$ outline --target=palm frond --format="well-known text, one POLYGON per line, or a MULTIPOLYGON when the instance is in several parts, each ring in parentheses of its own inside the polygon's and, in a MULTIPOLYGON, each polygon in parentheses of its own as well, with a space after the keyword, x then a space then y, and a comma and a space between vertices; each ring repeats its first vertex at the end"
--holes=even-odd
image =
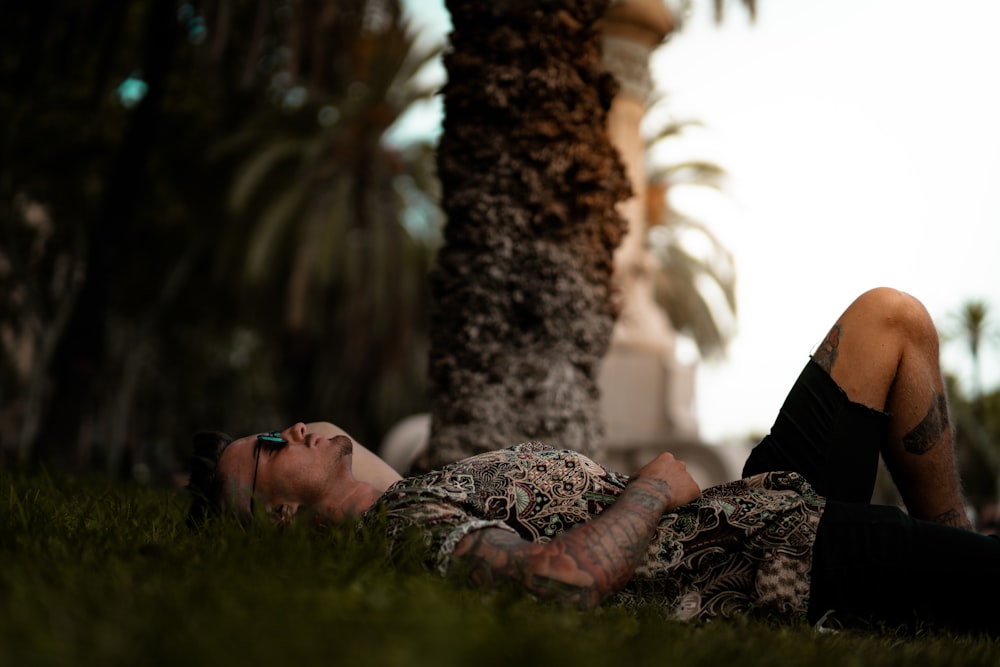
MULTIPOLYGON (((709 162, 690 162, 665 167, 657 180, 651 181, 650 196, 654 198, 648 205, 649 225, 646 241, 651 254, 658 264, 654 277, 654 299, 667 315, 676 330, 693 338, 703 359, 724 356, 732 332, 721 325, 722 320, 736 318, 737 307, 735 264, 731 253, 706 223, 680 212, 670 204, 670 187, 682 172, 691 175, 682 184, 704 184, 711 180, 721 181, 724 170, 709 162), (701 249, 697 255, 691 251, 694 240, 701 249)), ((711 187, 721 187, 721 183, 713 183, 711 187)))
POLYGON ((269 269, 278 252, 280 236, 287 231, 290 221, 295 220, 302 208, 306 193, 305 187, 300 184, 294 184, 283 192, 266 207, 257 222, 250 237, 245 263, 245 275, 252 281, 258 281, 270 273, 269 269))
POLYGON ((437 44, 417 54, 414 50, 413 41, 412 36, 409 41, 411 48, 400 63, 394 81, 395 84, 409 85, 428 65, 441 57, 444 52, 445 48, 444 44, 437 44))
POLYGON ((298 159, 305 145, 301 139, 278 139, 264 145, 239 167, 233 181, 228 200, 229 209, 236 215, 244 214, 254 195, 260 188, 264 180, 279 168, 285 162, 298 159))
MULTIPOLYGON (((726 0, 714 0, 714 14, 716 22, 720 23, 724 20, 725 14, 725 8, 726 0)), ((741 0, 741 4, 746 8, 749 14, 751 21, 755 21, 757 14, 757 5, 756 0, 741 0)))
POLYGON ((315 275, 318 283, 325 287, 344 278, 343 258, 347 244, 349 221, 348 208, 340 204, 347 200, 350 183, 349 179, 343 178, 333 182, 329 196, 312 208, 311 217, 315 222, 307 226, 309 233, 304 235, 302 242, 312 244, 317 249, 315 275))
MULTIPOLYGON (((660 266, 654 277, 654 300, 664 311, 677 331, 691 337, 696 343, 702 358, 713 358, 725 355, 729 337, 720 326, 720 316, 706 298, 706 285, 702 284, 705 278, 713 279, 721 288, 724 283, 713 275, 713 267, 708 263, 695 257, 676 244, 659 249, 654 255, 659 260, 660 266)), ((732 295, 723 288, 731 308, 734 302, 732 295)))
POLYGON ((677 137, 690 127, 704 127, 703 123, 699 121, 691 119, 685 120, 675 120, 669 121, 657 130, 655 134, 646 141, 647 150, 659 142, 665 140, 677 137))
POLYGON ((671 186, 682 185, 696 185, 721 190, 724 186, 724 182, 729 173, 722 167, 712 162, 694 160, 655 167, 649 172, 648 181, 655 183, 665 183, 671 186))

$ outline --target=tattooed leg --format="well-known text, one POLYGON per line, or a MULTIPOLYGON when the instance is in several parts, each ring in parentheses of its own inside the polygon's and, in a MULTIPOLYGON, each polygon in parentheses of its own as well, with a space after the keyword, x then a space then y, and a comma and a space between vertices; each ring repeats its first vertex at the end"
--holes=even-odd
POLYGON ((887 288, 878 288, 862 295, 846 310, 813 356, 853 401, 884 411, 889 415, 887 432, 881 453, 909 511, 914 517, 969 528, 957 473, 945 389, 939 366, 937 331, 925 308, 912 296, 887 288))
POLYGON ((832 328, 823 342, 812 356, 813 361, 817 363, 830 374, 833 365, 836 361, 839 353, 839 342, 842 331, 842 325, 836 324, 832 328))

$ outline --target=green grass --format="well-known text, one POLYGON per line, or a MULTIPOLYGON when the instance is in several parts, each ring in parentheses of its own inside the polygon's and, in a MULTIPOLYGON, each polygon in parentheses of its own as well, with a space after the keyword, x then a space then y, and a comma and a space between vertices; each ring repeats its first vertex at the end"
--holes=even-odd
POLYGON ((192 534, 182 522, 187 500, 180 491, 113 485, 102 481, 0 473, 0 665, 229 665, 284 664, 488 666, 541 664, 715 666, 735 665, 776 666, 1000 665, 1000 642, 934 635, 913 637, 855 632, 819 634, 806 627, 773 627, 749 621, 686 624, 665 620, 651 612, 629 612, 615 607, 583 612, 565 610, 507 593, 473 591, 418 570, 391 568, 379 541, 296 528, 283 532, 222 522, 192 534))

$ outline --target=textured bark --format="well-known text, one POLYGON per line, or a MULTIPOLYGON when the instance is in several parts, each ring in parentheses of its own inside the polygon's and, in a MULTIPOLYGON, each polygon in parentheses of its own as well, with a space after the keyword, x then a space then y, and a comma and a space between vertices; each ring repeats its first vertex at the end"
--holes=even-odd
POLYGON ((596 380, 597 368, 608 346, 616 312, 611 283, 614 251, 626 228, 614 205, 630 194, 623 167, 607 135, 606 118, 616 84, 601 64, 599 36, 594 26, 608 4, 606 0, 448 0, 454 28, 445 62, 449 82, 444 90, 445 118, 437 161, 448 222, 432 281, 435 304, 432 312, 429 369, 432 386, 432 431, 430 447, 416 466, 425 470, 466 456, 531 439, 592 453, 602 435, 596 380))

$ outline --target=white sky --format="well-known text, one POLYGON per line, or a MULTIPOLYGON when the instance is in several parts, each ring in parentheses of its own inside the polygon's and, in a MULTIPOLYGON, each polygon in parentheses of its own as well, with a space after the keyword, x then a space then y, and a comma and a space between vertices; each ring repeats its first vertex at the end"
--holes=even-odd
MULTIPOLYGON (((993 309, 992 322, 1000 322, 1000 43, 994 30, 1000 23, 1000 3, 995 0, 759 0, 758 23, 750 25, 745 11, 732 1, 721 27, 711 22, 708 0, 694 0, 695 9, 682 30, 651 59, 657 87, 669 96, 665 109, 674 117, 699 119, 704 125, 676 144, 669 157, 709 159, 730 172, 725 195, 690 192, 678 203, 708 224, 736 256, 739 301, 738 330, 726 362, 699 368, 696 409, 704 438, 712 441, 767 430, 786 392, 813 348, 851 299, 869 286, 890 285, 919 296, 941 328, 953 326, 950 316, 966 299, 984 299, 993 309)), ((408 0, 421 11, 417 23, 438 34, 448 28, 440 0, 408 0)), ((984 350, 986 388, 1000 384, 1000 356, 997 343, 984 350)), ((958 344, 945 346, 945 368, 968 378, 968 363, 958 344)))

